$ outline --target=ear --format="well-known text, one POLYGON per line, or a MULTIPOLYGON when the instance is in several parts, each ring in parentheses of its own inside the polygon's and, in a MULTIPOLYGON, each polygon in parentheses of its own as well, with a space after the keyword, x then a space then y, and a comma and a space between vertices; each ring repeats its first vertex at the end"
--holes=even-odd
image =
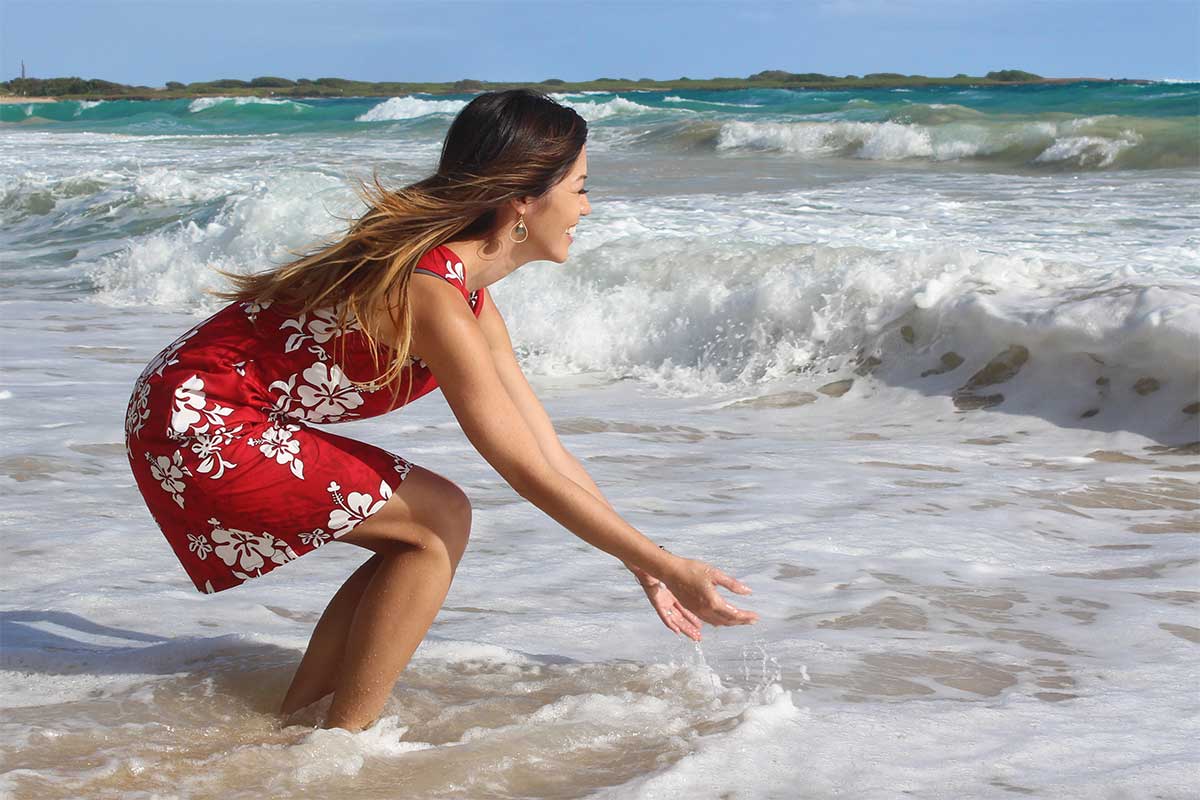
POLYGON ((509 201, 511 207, 515 215, 519 216, 529 213, 536 202, 536 198, 529 196, 517 199, 513 199, 509 201))

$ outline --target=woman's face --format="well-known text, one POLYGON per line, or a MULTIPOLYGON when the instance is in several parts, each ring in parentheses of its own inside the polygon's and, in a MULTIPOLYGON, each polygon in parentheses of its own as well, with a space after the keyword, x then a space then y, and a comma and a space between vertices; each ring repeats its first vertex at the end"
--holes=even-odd
POLYGON ((545 260, 561 263, 566 261, 577 221, 591 211, 586 194, 587 161, 585 145, 565 178, 532 203, 525 212, 525 225, 529 232, 528 240, 516 249, 522 252, 523 260, 545 260))

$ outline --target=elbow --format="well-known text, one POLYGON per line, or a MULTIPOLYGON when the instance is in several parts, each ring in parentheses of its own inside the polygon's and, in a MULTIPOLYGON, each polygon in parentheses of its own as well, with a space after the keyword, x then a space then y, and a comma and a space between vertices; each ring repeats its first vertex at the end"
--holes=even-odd
POLYGON ((554 481, 561 478, 558 472, 547 462, 542 462, 535 464, 519 464, 502 471, 502 475, 508 484, 518 495, 536 505, 541 506, 544 502, 554 491, 554 481))

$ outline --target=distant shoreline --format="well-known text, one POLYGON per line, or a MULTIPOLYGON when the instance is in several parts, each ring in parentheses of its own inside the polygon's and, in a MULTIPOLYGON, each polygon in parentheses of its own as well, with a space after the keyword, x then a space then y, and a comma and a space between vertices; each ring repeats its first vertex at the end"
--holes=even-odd
POLYGON ((8 95, 0 95, 0 104, 12 104, 35 103, 58 102, 68 99, 57 97, 27 97, 8 95))
POLYGON ((803 74, 769 71, 745 78, 680 79, 663 81, 604 78, 582 82, 568 82, 555 79, 538 82, 489 82, 466 79, 450 83, 367 82, 336 78, 305 79, 257 78, 252 81, 225 80, 187 84, 173 83, 165 87, 129 86, 98 80, 85 80, 77 78, 19 79, 0 83, 0 104, 96 100, 167 100, 212 97, 258 97, 280 99, 312 99, 352 97, 381 98, 418 94, 434 95, 467 94, 518 88, 529 88, 549 93, 603 92, 730 91, 753 89, 787 89, 811 91, 947 87, 970 88, 1088 83, 1148 85, 1157 82, 1149 79, 1075 78, 1049 78, 1014 70, 975 76, 934 77, 888 73, 838 77, 813 73, 803 74), (21 91, 34 92, 29 97, 14 93, 21 91))

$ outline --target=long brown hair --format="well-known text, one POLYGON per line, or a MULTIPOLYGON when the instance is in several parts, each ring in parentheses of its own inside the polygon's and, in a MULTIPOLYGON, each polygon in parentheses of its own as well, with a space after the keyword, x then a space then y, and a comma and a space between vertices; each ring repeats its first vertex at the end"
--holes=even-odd
POLYGON ((321 307, 337 307, 339 328, 356 319, 370 345, 376 373, 375 385, 393 384, 397 393, 410 348, 413 322, 407 290, 416 264, 427 251, 453 239, 495 236, 499 210, 510 200, 529 196, 540 197, 568 174, 586 142, 587 124, 575 111, 534 90, 520 89, 479 94, 454 119, 444 141, 436 173, 395 191, 382 186, 376 173, 369 184, 358 179, 354 188, 368 208, 345 233, 290 262, 261 273, 242 275, 225 273, 235 288, 217 294, 227 300, 283 303, 306 313, 321 307), (386 343, 390 361, 380 375, 381 337, 389 321, 397 339, 386 343))

